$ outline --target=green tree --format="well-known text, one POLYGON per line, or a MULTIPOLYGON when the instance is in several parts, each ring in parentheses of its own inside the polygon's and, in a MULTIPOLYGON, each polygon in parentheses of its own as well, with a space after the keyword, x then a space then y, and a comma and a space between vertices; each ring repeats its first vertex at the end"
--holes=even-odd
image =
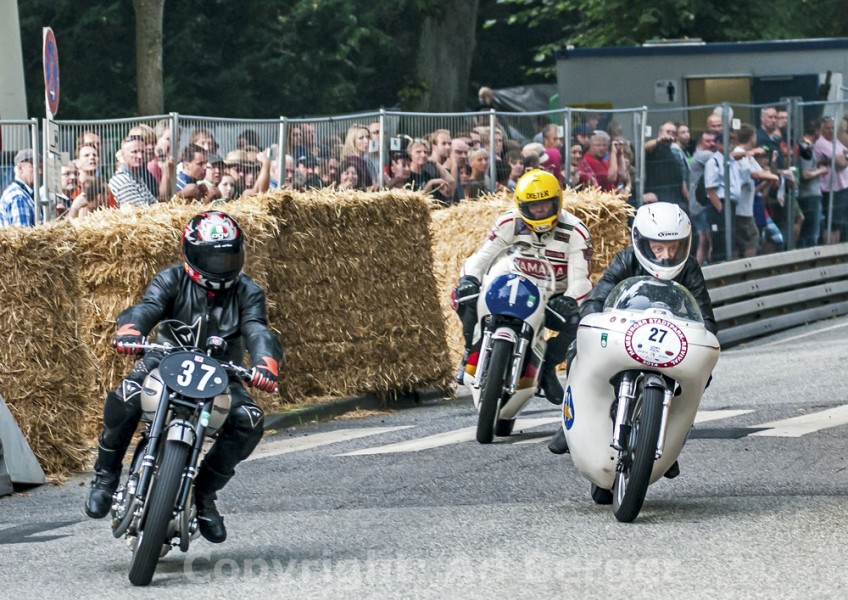
POLYGON ((848 34, 843 0, 772 0, 766 5, 727 0, 580 0, 498 0, 499 4, 510 7, 512 12, 505 20, 508 24, 524 29, 556 28, 560 34, 556 41, 537 45, 534 63, 528 70, 553 75, 553 61, 556 51, 571 44, 584 47, 621 46, 640 44, 650 40, 696 38, 709 42, 748 41, 840 36, 848 34))

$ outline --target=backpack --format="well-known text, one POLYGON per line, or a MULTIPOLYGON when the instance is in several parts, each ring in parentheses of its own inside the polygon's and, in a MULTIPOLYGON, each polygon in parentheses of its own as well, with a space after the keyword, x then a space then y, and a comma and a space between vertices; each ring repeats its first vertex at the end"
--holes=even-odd
POLYGON ((695 189, 695 198, 698 203, 702 206, 707 206, 711 204, 707 195, 704 182, 705 178, 703 174, 702 174, 699 179, 695 189))
MULTIPOLYGON (((711 204, 710 200, 706 193, 705 184, 705 175, 706 167, 701 175, 696 185, 694 193, 696 201, 702 206, 707 206, 711 204)), ((716 165, 720 166, 717 160, 714 156, 709 159, 716 161, 716 165)))

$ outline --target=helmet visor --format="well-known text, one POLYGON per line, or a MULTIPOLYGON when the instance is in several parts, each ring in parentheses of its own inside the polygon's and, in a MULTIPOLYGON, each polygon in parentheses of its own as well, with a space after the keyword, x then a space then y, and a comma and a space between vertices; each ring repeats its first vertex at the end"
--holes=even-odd
POLYGON ((559 211, 559 202, 553 198, 543 200, 525 201, 519 202, 519 209, 523 217, 529 221, 542 221, 550 218, 556 215, 559 211))
POLYGON ((670 240, 658 240, 652 239, 642 236, 637 233, 637 237, 636 241, 639 251, 645 259, 656 266, 665 268, 676 267, 686 262, 689 254, 691 242, 691 234, 682 239, 670 240))
POLYGON ((241 239, 237 240, 202 244, 188 244, 186 250, 186 258, 191 266, 204 275, 216 278, 228 278, 237 276, 242 270, 244 262, 241 239))

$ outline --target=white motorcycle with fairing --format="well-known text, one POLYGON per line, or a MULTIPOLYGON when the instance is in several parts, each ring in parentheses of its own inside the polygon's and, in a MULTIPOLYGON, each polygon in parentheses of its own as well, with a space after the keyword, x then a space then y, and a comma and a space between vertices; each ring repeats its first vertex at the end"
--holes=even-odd
POLYGON ((476 301, 478 318, 474 334, 475 347, 479 342, 479 352, 472 352, 465 366, 463 383, 470 386, 473 400, 478 413, 476 437, 479 443, 486 444, 493 442, 494 436, 510 436, 516 416, 536 394, 547 344, 544 333, 547 302, 555 292, 556 279, 553 264, 540 253, 543 248, 522 244, 515 244, 506 248, 493 258, 483 277, 480 293, 463 298, 460 302, 476 301))
POLYGON ((607 299, 602 312, 586 315, 580 322, 576 342, 576 355, 568 367, 562 423, 575 469, 592 483, 592 498, 598 504, 613 504, 614 516, 621 522, 631 522, 639 515, 649 485, 659 480, 677 460, 692 426, 705 388, 719 357, 720 347, 716 336, 706 329, 697 301, 686 288, 673 281, 644 276, 628 278, 617 285, 607 299))

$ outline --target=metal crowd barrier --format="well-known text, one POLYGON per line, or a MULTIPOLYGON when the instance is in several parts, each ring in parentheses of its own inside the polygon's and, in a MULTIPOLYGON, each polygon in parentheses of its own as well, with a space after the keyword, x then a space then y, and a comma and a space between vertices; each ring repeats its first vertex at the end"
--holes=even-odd
POLYGON ((848 242, 779 253, 707 266, 703 270, 719 329, 718 338, 724 348, 807 323, 848 314, 848 242))

